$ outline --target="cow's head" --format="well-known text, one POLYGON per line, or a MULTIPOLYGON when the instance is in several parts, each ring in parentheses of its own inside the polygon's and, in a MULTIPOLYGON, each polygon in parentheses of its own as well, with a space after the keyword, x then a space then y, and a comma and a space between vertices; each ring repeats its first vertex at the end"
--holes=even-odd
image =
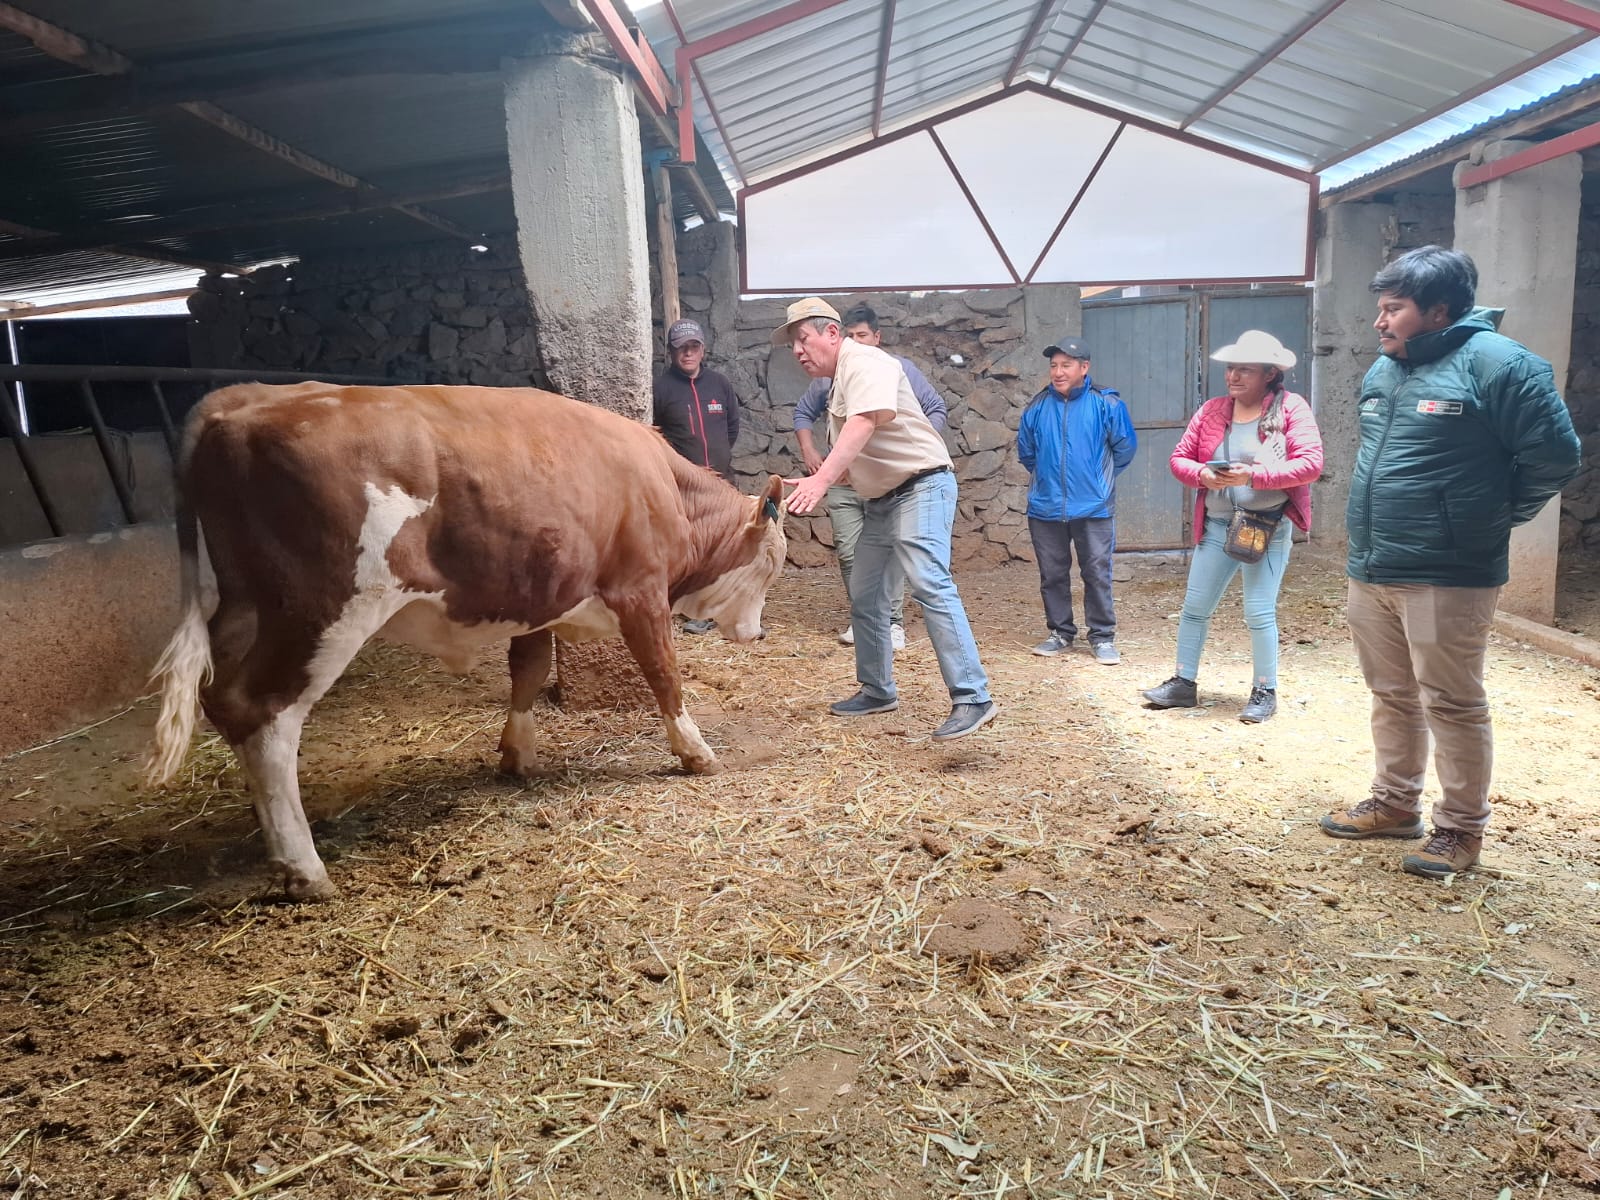
POLYGON ((751 505, 749 517, 736 536, 741 540, 734 557, 735 565, 707 586, 681 599, 673 608, 691 618, 714 620, 720 632, 730 640, 742 643, 756 640, 761 634, 761 619, 766 594, 781 572, 786 556, 784 521, 785 503, 782 478, 772 474, 764 490, 746 501, 751 505))

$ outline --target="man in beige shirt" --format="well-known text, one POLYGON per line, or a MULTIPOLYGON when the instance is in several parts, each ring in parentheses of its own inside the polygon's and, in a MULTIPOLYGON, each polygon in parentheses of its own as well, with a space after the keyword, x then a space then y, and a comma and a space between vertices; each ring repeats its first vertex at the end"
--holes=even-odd
POLYGON ((773 334, 774 345, 790 345, 807 375, 834 380, 828 404, 832 450, 813 475, 785 481, 794 486, 787 509, 800 516, 814 510, 832 485, 846 477, 864 502, 864 519, 849 586, 859 691, 829 708, 843 718, 896 710, 890 626, 892 560, 899 561, 912 594, 922 606, 925 625, 953 704, 949 718, 931 734, 935 740, 952 740, 976 731, 997 715, 973 635, 950 570, 951 538, 958 489, 949 452, 924 413, 899 362, 881 349, 844 338, 839 313, 822 299, 810 298, 789 305, 786 323, 773 334))

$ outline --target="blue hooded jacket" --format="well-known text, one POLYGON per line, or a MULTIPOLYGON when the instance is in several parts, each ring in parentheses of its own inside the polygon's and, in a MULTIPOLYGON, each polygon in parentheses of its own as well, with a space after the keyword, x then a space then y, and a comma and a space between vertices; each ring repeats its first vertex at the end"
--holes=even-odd
POLYGON ((1138 443, 1129 412, 1115 389, 1097 389, 1089 377, 1065 399, 1049 385, 1035 396, 1021 417, 1017 439, 1018 459, 1032 476, 1028 499, 1027 516, 1053 522, 1113 516, 1114 480, 1133 460, 1138 443))

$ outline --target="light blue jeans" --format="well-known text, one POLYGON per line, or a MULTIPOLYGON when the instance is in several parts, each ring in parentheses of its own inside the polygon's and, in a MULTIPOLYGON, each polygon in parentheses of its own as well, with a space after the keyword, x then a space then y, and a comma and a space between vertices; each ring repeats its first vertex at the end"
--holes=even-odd
POLYGON ((899 573, 889 568, 898 562, 911 594, 922 606, 925 626, 953 704, 986 703, 990 698, 987 677, 950 569, 952 528, 957 504, 957 483, 953 472, 945 471, 918 479, 902 492, 864 501, 864 519, 850 578, 851 605, 858 682, 867 695, 877 699, 896 699, 890 626, 893 593, 899 589, 899 573))
POLYGON ((1207 515, 1201 539, 1192 556, 1178 633, 1176 674, 1195 681, 1212 617, 1235 574, 1242 575, 1244 619, 1251 636, 1254 686, 1276 688, 1279 641, 1276 613, 1277 599, 1290 555, 1293 525, 1287 516, 1281 521, 1263 558, 1256 564, 1244 564, 1228 556, 1223 549, 1228 521, 1207 515))

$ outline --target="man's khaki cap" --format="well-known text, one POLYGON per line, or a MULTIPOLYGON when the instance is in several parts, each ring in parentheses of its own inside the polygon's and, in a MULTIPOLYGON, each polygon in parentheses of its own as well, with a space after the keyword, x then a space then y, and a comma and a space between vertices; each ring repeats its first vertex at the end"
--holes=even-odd
POLYGON ((835 308, 819 297, 810 297, 793 302, 787 307, 785 323, 772 334, 772 344, 776 346, 789 346, 792 342, 792 327, 802 321, 814 318, 825 318, 842 325, 842 319, 835 308))

